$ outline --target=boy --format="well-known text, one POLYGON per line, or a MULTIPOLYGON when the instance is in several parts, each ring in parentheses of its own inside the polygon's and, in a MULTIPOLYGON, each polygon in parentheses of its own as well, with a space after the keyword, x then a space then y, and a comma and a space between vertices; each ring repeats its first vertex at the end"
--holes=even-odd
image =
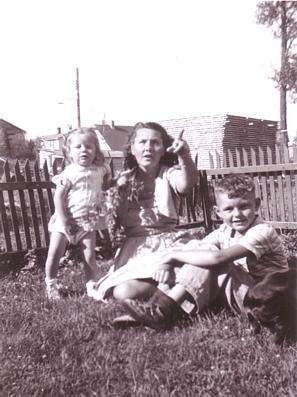
POLYGON ((208 306, 216 299, 219 293, 223 293, 230 307, 237 312, 244 312, 243 301, 248 289, 264 278, 266 274, 287 271, 288 265, 282 246, 281 241, 275 230, 261 219, 258 214, 260 199, 255 196, 255 187, 252 177, 242 174, 231 174, 219 180, 215 188, 216 204, 216 212, 223 222, 221 226, 207 236, 201 241, 191 241, 183 248, 177 248, 166 251, 158 261, 158 269, 154 278, 159 283, 169 283, 172 274, 170 266, 179 262, 181 266, 170 289, 165 291, 158 289, 147 303, 143 303, 133 300, 124 300, 123 305, 128 313, 137 321, 144 325, 157 329, 167 328, 173 323, 181 309, 189 314, 194 308, 199 311, 208 306))

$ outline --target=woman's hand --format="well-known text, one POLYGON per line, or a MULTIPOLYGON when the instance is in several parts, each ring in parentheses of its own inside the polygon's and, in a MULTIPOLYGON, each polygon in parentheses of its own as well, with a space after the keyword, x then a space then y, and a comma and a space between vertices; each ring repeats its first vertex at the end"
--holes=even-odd
POLYGON ((167 148, 167 152, 170 152, 178 154, 180 156, 182 156, 189 153, 190 152, 189 147, 186 141, 182 139, 182 137, 184 130, 182 130, 177 137, 173 141, 171 146, 167 148))
POLYGON ((196 185, 197 181, 197 171, 196 166, 193 161, 191 155, 189 147, 186 141, 182 140, 182 136, 184 131, 183 129, 179 134, 174 140, 172 144, 166 151, 174 153, 178 156, 178 163, 180 167, 180 174, 175 180, 175 189, 181 194, 186 194, 196 185))

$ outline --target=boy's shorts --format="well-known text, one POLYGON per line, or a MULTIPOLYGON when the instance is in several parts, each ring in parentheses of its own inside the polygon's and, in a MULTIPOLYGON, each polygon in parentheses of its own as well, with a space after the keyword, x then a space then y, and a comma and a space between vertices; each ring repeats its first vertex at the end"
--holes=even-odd
MULTIPOLYGON (((183 286, 185 290, 189 293, 195 302, 197 311, 200 311, 212 304, 217 297, 221 294, 225 297, 230 308, 237 313, 244 311, 243 301, 249 287, 253 284, 253 280, 250 274, 240 266, 235 266, 232 262, 231 264, 214 268, 204 268, 187 264, 176 270, 176 278, 175 283, 183 286)), ((214 246, 204 245, 197 241, 192 241, 183 249, 199 248, 212 249, 217 250, 218 248, 214 246)), ((189 313, 195 308, 194 304, 188 301, 184 301, 180 306, 185 312, 189 313)))

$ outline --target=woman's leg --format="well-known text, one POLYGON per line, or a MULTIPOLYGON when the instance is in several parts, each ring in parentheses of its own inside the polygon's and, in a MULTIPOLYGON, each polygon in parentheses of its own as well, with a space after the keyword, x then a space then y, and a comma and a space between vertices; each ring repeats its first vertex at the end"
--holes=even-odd
POLYGON ((156 292, 157 288, 152 281, 144 280, 128 280, 114 287, 113 291, 113 295, 115 299, 119 300, 130 299, 137 299, 144 300, 148 299, 156 292))

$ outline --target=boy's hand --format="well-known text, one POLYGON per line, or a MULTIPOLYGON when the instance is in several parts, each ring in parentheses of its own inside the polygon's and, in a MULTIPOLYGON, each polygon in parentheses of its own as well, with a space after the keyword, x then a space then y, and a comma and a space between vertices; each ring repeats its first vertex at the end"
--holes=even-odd
POLYGON ((169 264, 162 264, 161 266, 160 264, 154 275, 153 279, 159 283, 169 284, 173 279, 174 277, 174 272, 172 268, 169 264))

